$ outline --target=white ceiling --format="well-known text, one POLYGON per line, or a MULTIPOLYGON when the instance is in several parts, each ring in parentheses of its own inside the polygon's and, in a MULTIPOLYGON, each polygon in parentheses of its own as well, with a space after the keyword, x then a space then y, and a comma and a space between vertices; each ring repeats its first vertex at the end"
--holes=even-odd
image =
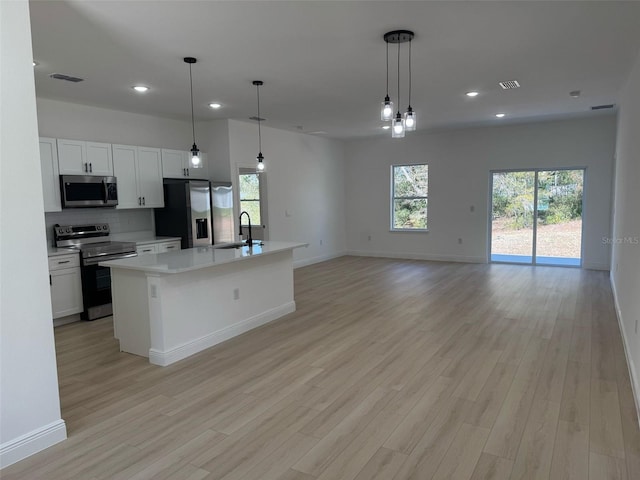
MULTIPOLYGON (((31 16, 37 96, 140 113, 190 119, 188 66, 181 60, 185 56, 198 57, 193 69, 196 119, 231 118, 245 120, 256 113, 256 92, 251 80, 261 79, 261 112, 266 125, 305 132, 324 131, 328 137, 341 138, 383 134, 378 110, 385 93, 385 32, 401 28, 416 32, 412 47, 413 71, 412 106, 419 116, 419 129, 513 122, 591 114, 589 106, 614 103, 640 48, 640 2, 604 2, 518 1, 506 2, 410 1, 99 1, 31 1, 31 16), (54 72, 81 77, 86 81, 75 84, 48 78, 54 72), (497 82, 518 79, 521 89, 502 91, 497 82), (152 87, 146 95, 136 94, 130 87, 138 82, 152 87), (465 98, 464 92, 475 89, 482 93, 474 99, 465 98), (225 107, 215 112, 206 105, 217 100, 225 107), (579 100, 568 96, 571 90, 582 90, 579 100), (499 120, 493 115, 504 111, 508 116, 499 120)), ((396 49, 390 49, 390 94, 396 102, 396 49)), ((406 108, 407 61, 401 65, 402 108, 406 108)))

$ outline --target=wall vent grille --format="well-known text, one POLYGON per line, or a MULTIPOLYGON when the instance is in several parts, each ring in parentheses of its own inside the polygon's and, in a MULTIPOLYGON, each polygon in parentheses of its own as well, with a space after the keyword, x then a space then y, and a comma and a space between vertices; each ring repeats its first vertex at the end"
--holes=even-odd
POLYGON ((499 82, 500 87, 505 90, 510 89, 520 88, 520 86, 521 86, 517 80, 513 80, 509 81, 499 82))

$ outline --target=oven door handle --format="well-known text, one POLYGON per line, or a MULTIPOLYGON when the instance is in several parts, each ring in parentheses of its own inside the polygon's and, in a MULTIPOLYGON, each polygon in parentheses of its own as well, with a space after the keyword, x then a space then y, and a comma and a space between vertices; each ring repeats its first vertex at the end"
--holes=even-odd
POLYGON ((134 253, 124 254, 110 255, 106 254, 96 256, 83 259, 83 265, 89 266, 90 265, 95 265, 100 262, 125 258, 128 258, 137 256, 137 252, 132 252, 134 253))

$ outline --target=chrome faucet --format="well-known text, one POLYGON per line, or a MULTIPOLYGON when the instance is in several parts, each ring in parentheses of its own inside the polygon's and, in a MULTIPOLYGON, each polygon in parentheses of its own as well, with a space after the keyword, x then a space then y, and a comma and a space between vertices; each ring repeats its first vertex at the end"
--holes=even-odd
POLYGON ((246 215, 248 219, 248 225, 249 231, 248 238, 246 243, 250 246, 252 246, 253 242, 252 235, 252 229, 250 216, 248 212, 243 210, 239 216, 239 234, 242 238, 243 233, 242 228, 242 216, 246 214, 246 215))

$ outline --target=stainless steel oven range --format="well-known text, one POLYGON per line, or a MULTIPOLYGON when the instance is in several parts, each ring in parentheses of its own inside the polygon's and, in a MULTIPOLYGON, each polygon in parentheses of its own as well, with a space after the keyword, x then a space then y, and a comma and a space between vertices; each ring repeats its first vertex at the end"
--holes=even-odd
POLYGON ((84 310, 80 317, 86 321, 112 315, 110 268, 98 266, 98 262, 136 256, 136 244, 132 242, 125 242, 111 241, 109 225, 105 223, 101 224, 54 226, 55 246, 61 248, 74 248, 80 250, 82 287, 84 310))

